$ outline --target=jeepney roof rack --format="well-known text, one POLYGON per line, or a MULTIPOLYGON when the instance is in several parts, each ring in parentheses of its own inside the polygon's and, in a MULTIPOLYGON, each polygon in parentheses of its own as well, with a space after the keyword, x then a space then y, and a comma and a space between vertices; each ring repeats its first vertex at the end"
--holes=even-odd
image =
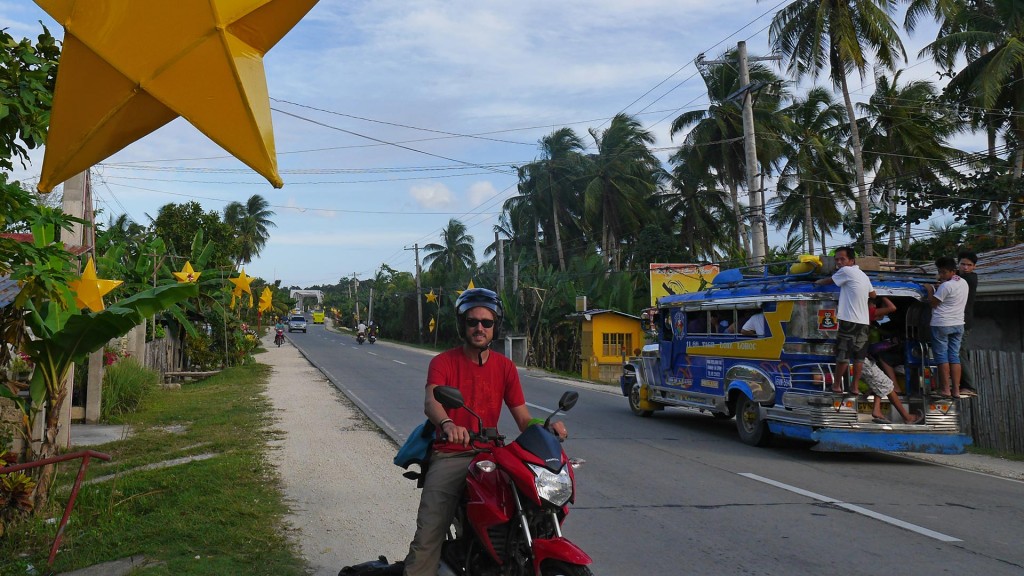
MULTIPOLYGON (((802 255, 796 260, 752 265, 723 270, 716 275, 711 282, 710 289, 772 284, 803 281, 811 281, 826 276, 820 257, 811 255, 802 255), (771 272, 781 267, 785 269, 784 273, 771 272)), ((891 265, 897 269, 887 270, 863 270, 874 281, 889 281, 925 284, 935 282, 935 278, 919 266, 909 266, 891 265)))
POLYGON ((712 288, 719 288, 801 281, 805 281, 811 278, 820 277, 822 268, 820 256, 804 255, 797 260, 745 266, 720 271, 711 281, 712 288), (773 273, 772 269, 778 270, 783 265, 787 271, 783 273, 773 273))

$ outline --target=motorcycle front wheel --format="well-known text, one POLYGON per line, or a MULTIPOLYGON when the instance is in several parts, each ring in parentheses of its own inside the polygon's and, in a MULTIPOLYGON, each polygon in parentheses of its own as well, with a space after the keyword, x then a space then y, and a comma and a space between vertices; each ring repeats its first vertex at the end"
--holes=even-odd
POLYGON ((543 563, 541 567, 541 576, 594 576, 588 566, 571 564, 559 561, 550 560, 543 563))

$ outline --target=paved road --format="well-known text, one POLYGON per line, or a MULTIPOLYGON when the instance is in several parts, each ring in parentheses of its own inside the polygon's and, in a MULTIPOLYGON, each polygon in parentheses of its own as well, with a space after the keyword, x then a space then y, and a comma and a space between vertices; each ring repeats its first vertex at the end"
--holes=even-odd
MULTIPOLYGON (((733 423, 686 411, 668 411, 647 419, 634 417, 617 391, 584 384, 577 407, 565 417, 571 436, 565 446, 570 455, 587 459, 587 465, 577 472, 578 500, 565 525, 565 533, 593 556, 597 575, 658 574, 814 574, 842 572, 848 574, 1024 574, 1024 482, 945 467, 891 455, 817 453, 798 443, 758 449, 739 443, 733 423)), ((357 345, 353 337, 311 325, 309 334, 290 334, 291 341, 390 435, 401 438, 422 419, 422 393, 429 353, 384 342, 357 345)), ((529 370, 522 370, 524 390, 535 416, 556 405, 559 395, 574 383, 529 370)))

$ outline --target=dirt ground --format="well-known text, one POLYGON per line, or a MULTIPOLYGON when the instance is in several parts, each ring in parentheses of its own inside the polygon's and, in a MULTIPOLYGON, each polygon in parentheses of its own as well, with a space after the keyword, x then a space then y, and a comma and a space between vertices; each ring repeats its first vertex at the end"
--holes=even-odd
POLYGON ((292 511, 288 518, 303 554, 313 568, 316 576, 335 576, 342 567, 374 559, 383 554, 391 561, 403 559, 413 534, 419 495, 414 482, 401 477, 402 470, 391 463, 397 448, 340 392, 288 342, 279 348, 273 345, 271 337, 265 345, 268 351, 259 355, 256 360, 274 368, 268 384, 268 395, 274 405, 281 437, 273 443, 277 451, 271 458, 277 463, 284 484, 283 488, 292 511))

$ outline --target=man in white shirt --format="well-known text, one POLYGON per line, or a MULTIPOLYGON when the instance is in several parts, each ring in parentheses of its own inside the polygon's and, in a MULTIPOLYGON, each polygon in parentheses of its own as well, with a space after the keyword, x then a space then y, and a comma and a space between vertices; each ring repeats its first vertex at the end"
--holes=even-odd
POLYGON ((836 358, 832 388, 833 393, 844 394, 843 378, 852 362, 853 370, 849 393, 855 395, 859 393, 857 386, 862 374, 864 360, 867 354, 870 319, 868 301, 877 297, 869 278, 856 264, 855 253, 853 247, 842 247, 835 250, 835 257, 836 270, 831 277, 818 280, 814 283, 819 286, 834 284, 840 287, 838 310, 836 315, 839 322, 836 344, 836 358))
POLYGON ((957 265, 955 259, 948 257, 941 257, 936 262, 939 283, 938 288, 932 285, 926 285, 932 309, 931 330, 933 355, 938 365, 941 390, 940 394, 945 397, 950 397, 950 386, 952 383, 952 397, 960 398, 961 365, 959 354, 964 331, 965 311, 969 294, 969 284, 956 274, 957 265))
POLYGON ((743 335, 760 337, 764 337, 767 332, 766 321, 763 313, 757 313, 750 317, 743 325, 740 332, 743 335))

